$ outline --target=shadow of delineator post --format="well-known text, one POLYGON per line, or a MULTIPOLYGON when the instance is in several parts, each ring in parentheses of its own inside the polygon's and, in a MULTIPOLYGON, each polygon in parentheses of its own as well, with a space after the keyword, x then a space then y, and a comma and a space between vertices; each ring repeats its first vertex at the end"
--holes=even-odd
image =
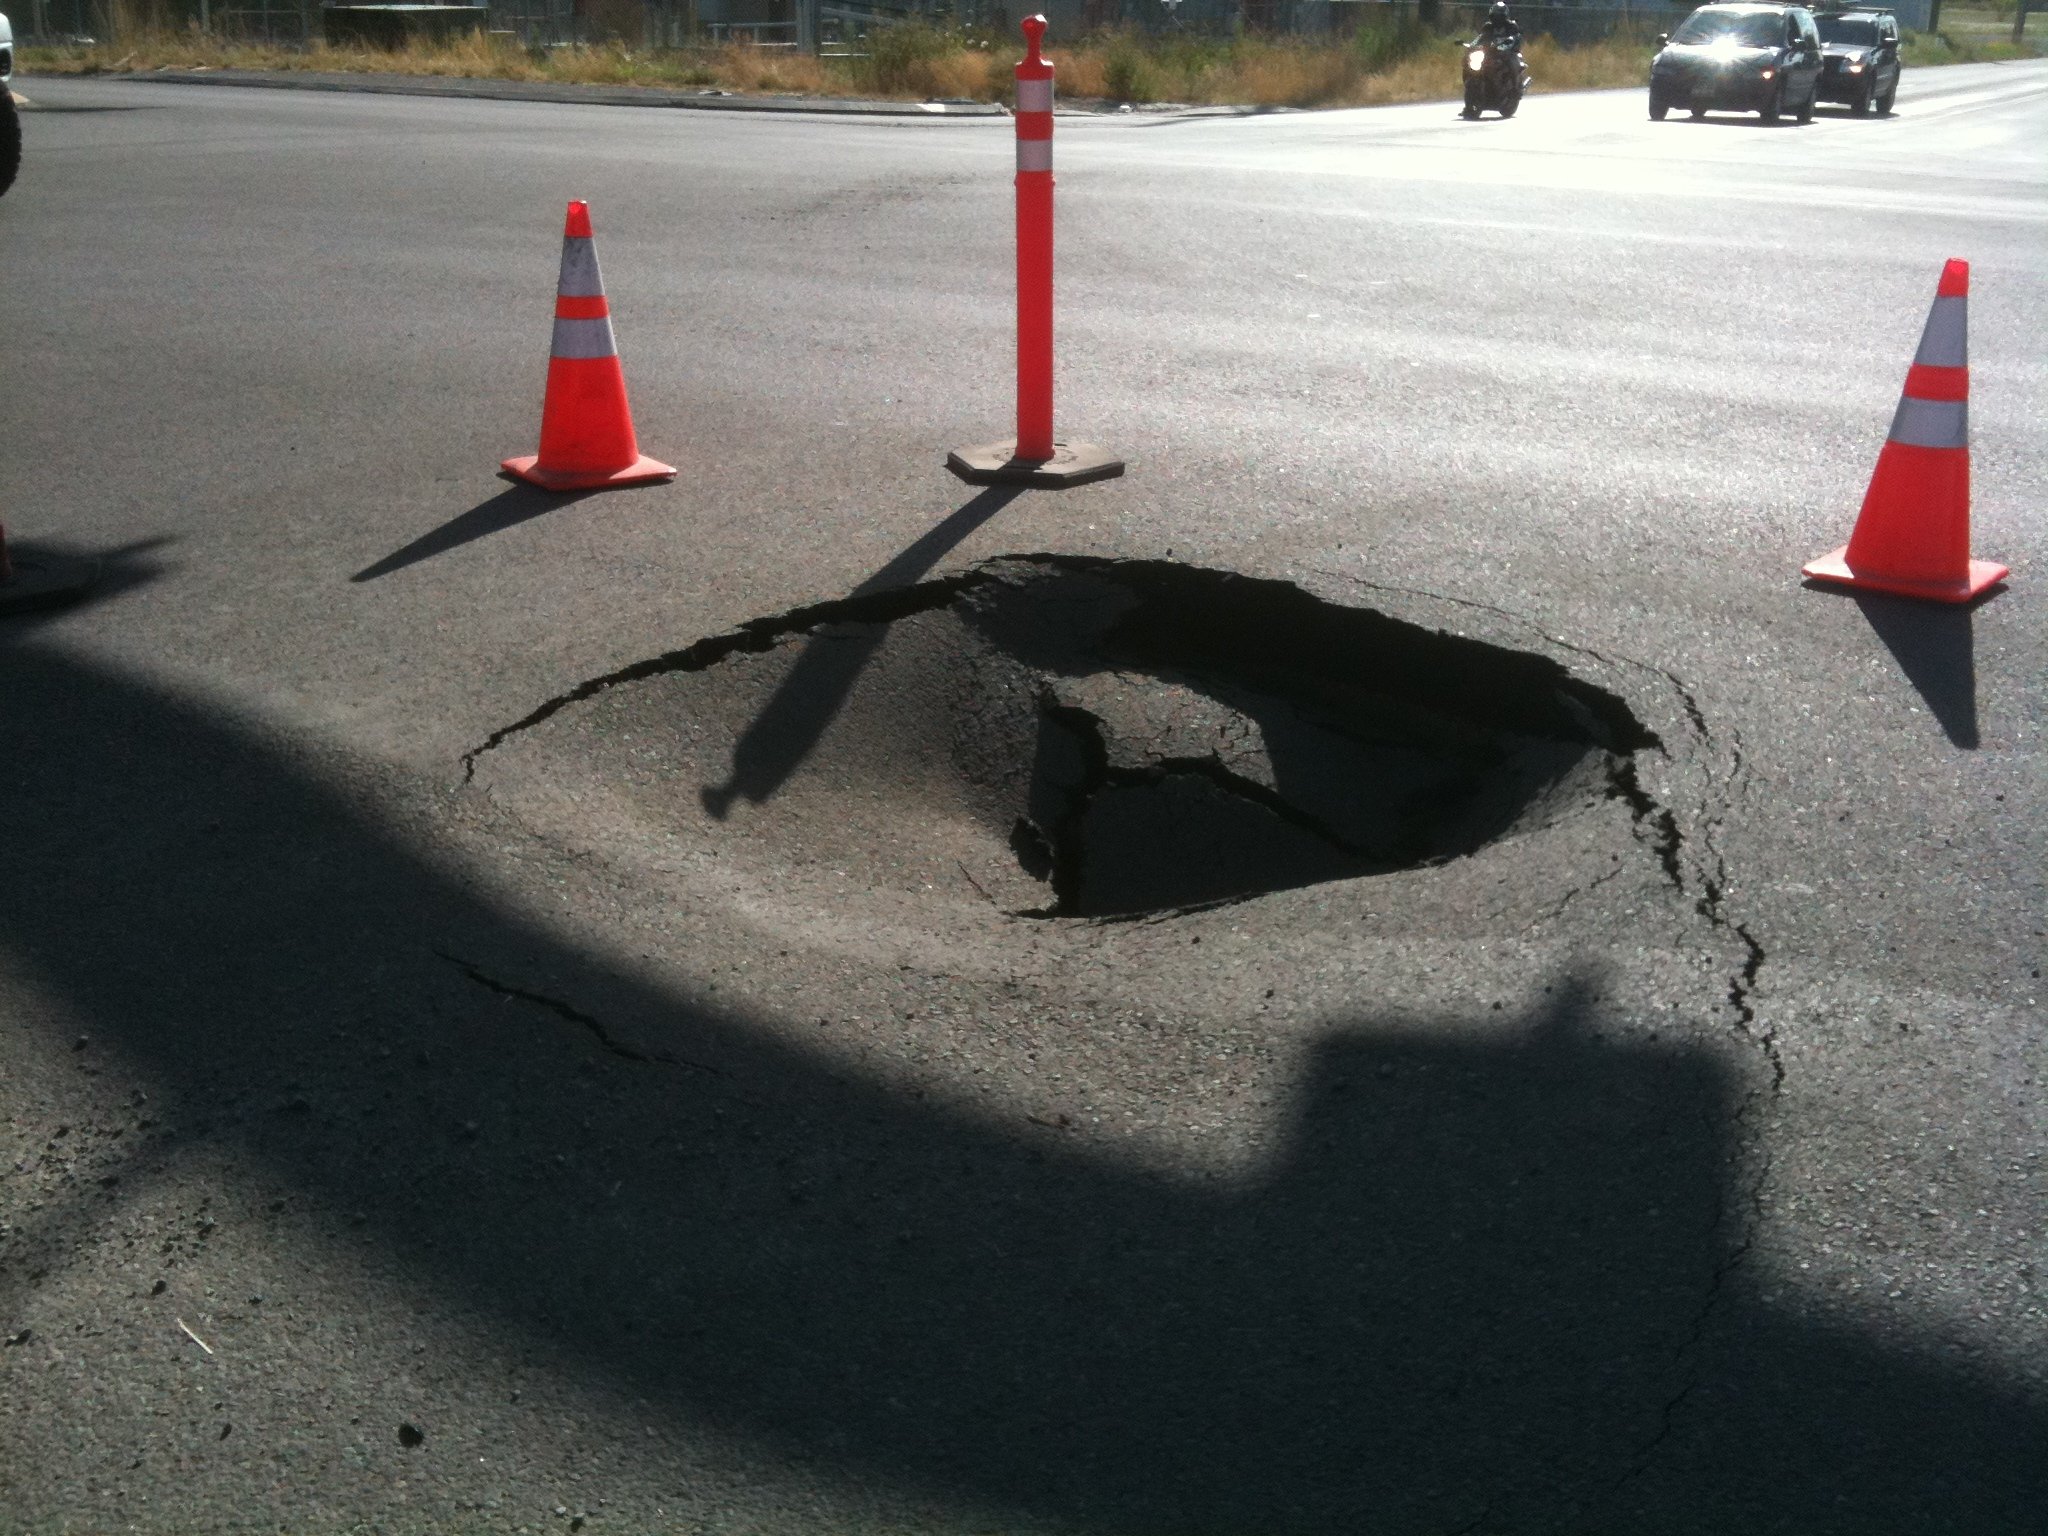
POLYGON ((1952 744, 1974 750, 1980 743, 1975 687, 1973 617, 1974 605, 1946 606, 1879 594, 1858 592, 1852 595, 1863 614, 1942 727, 1952 744))
MULTIPOLYGON (((797 663, 734 746, 732 771, 723 785, 705 786, 700 795, 707 813, 722 820, 737 797, 759 804, 779 789, 810 754, 839 711, 885 634, 881 625, 809 638, 797 663)), ((993 486, 979 493, 854 588, 850 597, 864 597, 915 583, 942 558, 1017 497, 1025 487, 1013 484, 993 486)))

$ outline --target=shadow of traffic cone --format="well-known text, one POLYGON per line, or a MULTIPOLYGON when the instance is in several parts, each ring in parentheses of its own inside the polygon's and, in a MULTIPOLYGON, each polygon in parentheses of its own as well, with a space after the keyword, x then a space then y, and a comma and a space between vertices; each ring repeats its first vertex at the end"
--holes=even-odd
POLYGON ((1897 410, 1848 544, 1803 566, 1802 574, 1819 582, 1953 603, 1968 602, 2008 577, 2007 566, 1970 559, 1967 330, 1968 262, 1952 259, 1947 263, 1897 410))
POLYGON ((539 453, 501 462, 505 473, 550 490, 585 490, 669 480, 677 474, 674 467, 640 454, 631 418, 622 372, 594 246, 587 202, 579 200, 568 203, 539 453))

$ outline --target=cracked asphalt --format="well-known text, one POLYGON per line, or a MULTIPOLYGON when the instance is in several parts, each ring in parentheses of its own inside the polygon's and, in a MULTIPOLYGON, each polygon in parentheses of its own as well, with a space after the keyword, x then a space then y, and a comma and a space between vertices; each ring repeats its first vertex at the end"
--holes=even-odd
MULTIPOLYGON (((2042 1081, 2044 561, 2048 65, 1912 72, 1892 121, 1646 123, 1639 92, 1536 98, 1513 123, 1462 124, 1443 106, 1259 118, 1060 120, 1060 423, 1128 460, 1126 478, 1068 493, 963 493, 942 460, 1007 426, 1007 126, 28 79, 24 174, 0 207, 0 514, 17 551, 101 557, 87 603, 0 621, 0 1531, 1269 1532, 2034 1532, 2048 1499, 2042 1081), (1418 631, 1514 658, 1444 690, 1467 713, 1537 675, 1635 722, 1457 857, 1082 920, 1043 912, 1029 786, 1202 779, 1135 848, 1202 861, 1223 816, 1289 815, 1431 734, 1391 705, 1418 631), (1078 674, 966 638, 947 606, 1009 555, 1061 570, 1238 572, 1255 591, 1371 613, 1303 665, 1359 675, 1344 745, 1302 757, 1295 713, 1179 654, 1078 674), (2014 569, 2010 590, 1959 612, 1803 590, 1798 565, 1844 540, 1947 257, 1971 260, 1975 545, 2014 569), (589 198, 643 448, 684 468, 673 486, 557 499, 491 477, 534 438, 562 205, 589 198), (1064 780, 1047 714, 1092 720, 1101 774, 1064 780)), ((1173 627, 1216 643, 1280 610, 1201 597, 1173 627)))

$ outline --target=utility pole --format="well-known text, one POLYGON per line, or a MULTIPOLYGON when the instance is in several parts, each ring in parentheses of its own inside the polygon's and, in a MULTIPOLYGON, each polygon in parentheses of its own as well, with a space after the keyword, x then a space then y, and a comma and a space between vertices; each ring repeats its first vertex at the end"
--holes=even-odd
POLYGON ((2015 20, 2011 36, 2012 43, 2017 45, 2022 42, 2025 19, 2029 8, 2029 0, 2016 0, 2015 13, 2015 20))

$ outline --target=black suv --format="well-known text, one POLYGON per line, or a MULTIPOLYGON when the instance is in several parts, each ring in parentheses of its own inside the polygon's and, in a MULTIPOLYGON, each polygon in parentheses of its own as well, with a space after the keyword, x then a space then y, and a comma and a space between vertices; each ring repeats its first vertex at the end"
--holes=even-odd
POLYGON ((1710 110, 1756 111, 1765 122, 1774 121, 1790 109, 1801 123, 1811 121, 1822 75, 1822 47, 1814 16, 1804 5, 1712 4, 1700 7, 1667 38, 1653 60, 1649 84, 1649 116, 1660 121, 1673 106, 1684 106, 1696 119, 1710 110))
POLYGON ((1855 10, 1817 16, 1818 31, 1823 45, 1824 67, 1820 82, 1819 100, 1847 104, 1856 115, 1867 115, 1874 106, 1879 115, 1890 115, 1897 91, 1901 69, 1899 54, 1900 37, 1897 21, 1890 11, 1855 10))

